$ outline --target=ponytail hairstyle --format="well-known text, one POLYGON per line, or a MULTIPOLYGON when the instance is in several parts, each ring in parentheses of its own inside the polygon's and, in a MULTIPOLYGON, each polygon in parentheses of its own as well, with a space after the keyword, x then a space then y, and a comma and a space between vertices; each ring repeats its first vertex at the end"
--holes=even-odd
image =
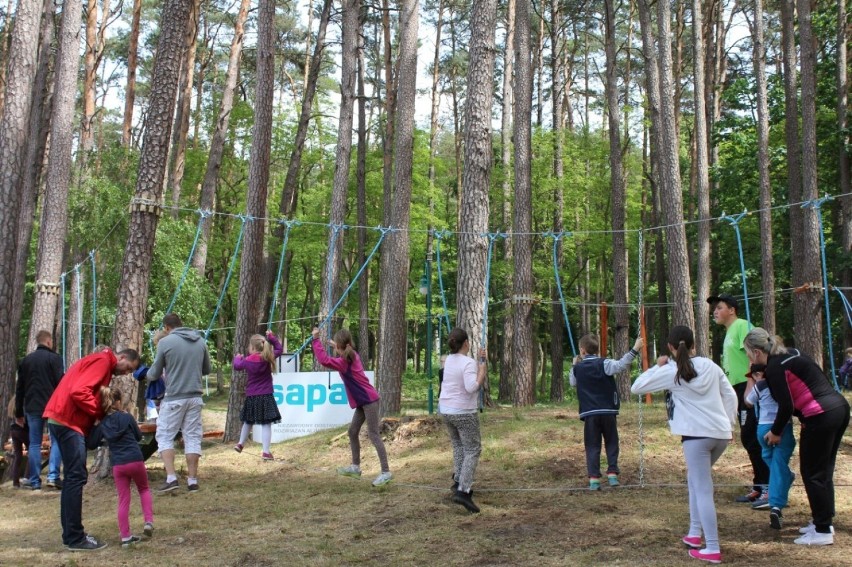
POLYGON ((109 415, 118 410, 115 407, 116 402, 121 402, 123 397, 121 391, 116 388, 111 388, 107 386, 103 386, 100 390, 101 400, 101 408, 105 415, 109 415))
POLYGON ((759 327, 755 327, 748 332, 743 341, 743 347, 748 352, 762 351, 769 356, 773 355, 786 354, 787 350, 781 338, 770 334, 764 329, 759 327))
POLYGON ((450 332, 448 338, 448 342, 450 353, 455 355, 459 351, 468 339, 468 334, 464 329, 457 327, 450 332))
POLYGON ((694 346, 694 337, 693 332, 688 326, 678 325, 672 328, 669 334, 668 341, 670 348, 674 349, 674 356, 678 371, 675 378, 675 382, 679 385, 681 379, 688 383, 698 375, 691 360, 690 353, 694 346))
POLYGON ((353 342, 351 334, 347 329, 340 329, 335 334, 333 340, 338 351, 342 353, 342 357, 346 359, 349 363, 353 362, 356 354, 353 346, 353 342))
POLYGON ((272 346, 264 335, 256 334, 250 337, 250 344, 254 351, 260 354, 262 359, 268 362, 271 371, 275 369, 275 358, 272 346))

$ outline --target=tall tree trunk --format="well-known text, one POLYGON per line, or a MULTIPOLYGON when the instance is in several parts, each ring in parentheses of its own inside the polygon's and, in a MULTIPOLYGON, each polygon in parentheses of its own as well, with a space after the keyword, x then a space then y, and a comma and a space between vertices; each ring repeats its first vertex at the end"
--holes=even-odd
POLYGON ((83 110, 81 122, 80 147, 80 163, 84 169, 87 162, 88 155, 92 152, 94 144, 94 135, 93 126, 96 94, 95 89, 97 66, 96 60, 97 56, 97 19, 98 11, 97 0, 87 0, 86 19, 86 39, 84 63, 83 100, 83 110))
POLYGON ((536 400, 535 385, 533 318, 533 304, 532 297, 534 289, 532 270, 532 213, 531 164, 532 156, 531 133, 532 87, 530 41, 530 22, 531 8, 529 0, 516 0, 515 58, 518 64, 515 68, 513 128, 514 147, 515 199, 512 240, 514 267, 512 294, 512 311, 515 333, 511 346, 512 374, 515 378, 514 407, 534 405, 536 400))
POLYGON ((185 167, 186 148, 189 126, 197 45, 197 35, 200 7, 200 0, 194 0, 191 11, 189 24, 187 30, 184 51, 185 59, 182 66, 179 96, 172 139, 172 146, 171 169, 169 174, 168 185, 171 192, 171 201, 174 208, 172 216, 177 219, 180 202, 181 188, 185 167))
POLYGON ((50 138, 50 150, 46 176, 46 186, 40 231, 33 309, 28 342, 29 351, 35 349, 37 333, 42 329, 53 330, 60 286, 59 277, 61 272, 67 225, 68 191, 71 173, 73 132, 72 127, 76 97, 76 80, 79 62, 82 4, 79 0, 65 0, 59 32, 50 138))
POLYGON ((764 34, 764 17, 763 0, 754 0, 754 21, 752 29, 753 45, 753 65, 756 83, 758 166, 760 193, 760 230, 763 301, 763 326, 771 335, 776 333, 775 312, 775 285, 772 224, 772 196, 770 180, 769 139, 769 121, 764 34))
POLYGON ((394 190, 393 183, 393 174, 394 120, 396 101, 397 84, 393 73, 391 31, 388 0, 382 0, 382 24, 384 44, 385 98, 384 111, 385 125, 382 142, 383 158, 383 224, 387 227, 390 223, 394 190))
POLYGON ((0 34, 0 119, 2 119, 3 111, 5 100, 7 58, 10 34, 13 27, 12 22, 12 12, 14 4, 13 0, 7 0, 7 5, 5 13, 6 17, 3 28, 2 34, 0 34))
MULTIPOLYGON (((244 28, 251 0, 241 0, 240 6, 234 26, 234 35, 231 42, 229 60, 225 83, 220 104, 216 127, 211 140, 207 164, 200 194, 200 210, 209 211, 213 210, 218 180, 225 144, 225 139, 229 129, 230 116, 234 103, 234 95, 238 78, 244 33, 244 28)), ((209 217, 205 221, 192 262, 193 267, 203 278, 207 259, 208 244, 212 229, 212 221, 209 217)))
MULTIPOLYGON (((484 305, 488 298, 488 291, 485 286, 488 240, 480 235, 488 232, 489 216, 489 191, 491 178, 492 152, 491 128, 492 86, 494 76, 496 0, 474 0, 471 13, 471 34, 467 83, 467 96, 465 101, 463 142, 464 158, 458 244, 457 325, 468 332, 473 350, 483 332, 484 305)), ((488 393, 488 380, 483 387, 488 393)))
MULTIPOLYGON (((193 0, 166 0, 163 6, 160 25, 160 34, 152 76, 145 132, 135 192, 131 204, 130 223, 119 286, 113 342, 117 348, 138 348, 142 345, 155 236, 161 210, 164 176, 167 165, 168 151, 185 36, 193 0)), ((136 382, 131 378, 123 381, 128 394, 128 407, 135 407, 137 398, 136 382)))
MULTIPOLYGON (((822 322, 822 300, 819 291, 821 286, 819 228, 815 208, 798 209, 802 212, 802 240, 793 240, 791 263, 800 267, 796 271, 802 280, 792 282, 794 287, 810 282, 817 284, 805 292, 794 294, 794 331, 797 347, 821 366, 823 361, 822 322)), ((817 199, 816 92, 816 45, 812 27, 810 0, 798 0, 799 29, 801 60, 801 94, 802 108, 801 201, 817 199)))
MULTIPOLYGON (((356 179, 357 194, 356 208, 358 229, 357 230, 357 246, 356 255, 358 266, 363 265, 366 260, 367 212, 366 169, 366 157, 368 144, 365 85, 365 54, 363 33, 358 33, 358 82, 357 86, 358 114, 357 160, 356 179)), ((369 298, 370 280, 369 271, 363 275, 358 285, 359 293, 359 310, 357 343, 359 355, 365 368, 370 368, 369 311, 369 298)), ((362 6, 362 12, 360 16, 360 27, 362 31, 366 13, 362 6)))
MULTIPOLYGON (((257 78, 250 164, 246 202, 246 214, 254 218, 246 227, 240 265, 240 277, 236 327, 234 342, 236 350, 246 348, 252 335, 257 332, 262 316, 261 288, 256 283, 262 281, 265 222, 267 207, 270 156, 271 150, 273 104, 274 100, 276 35, 275 24, 275 0, 260 0, 258 11, 257 64, 257 78)), ((245 397, 245 372, 233 372, 225 430, 225 442, 231 442, 239 438, 240 426, 239 416, 245 397)))
POLYGON ((708 136, 706 117, 706 80, 703 63, 705 56, 702 4, 701 0, 692 0, 693 26, 693 61, 697 62, 694 66, 694 103, 695 161, 694 166, 696 178, 696 193, 698 213, 696 273, 696 289, 698 300, 695 304, 695 341, 696 351, 706 356, 710 354, 710 344, 709 333, 710 323, 709 310, 705 300, 710 296, 711 264, 711 234, 710 214, 708 136))
MULTIPOLYGON (((384 244, 385 248, 381 256, 379 325, 377 371, 376 379, 381 397, 381 411, 383 415, 399 413, 401 405, 401 383, 406 361, 406 331, 405 312, 409 275, 409 234, 407 229, 389 234, 384 244)), ((396 187, 393 198, 390 227, 405 229, 409 224, 412 189, 415 100, 416 96, 418 13, 419 4, 417 0, 403 0, 400 4, 400 20, 398 74, 394 143, 394 178, 396 187)))
POLYGON ((670 10, 668 2, 657 2, 658 20, 658 47, 660 110, 660 123, 658 127, 658 138, 661 191, 661 201, 663 206, 664 220, 666 224, 667 264, 673 303, 673 323, 695 328, 692 304, 692 298, 683 211, 683 203, 679 164, 678 137, 676 132, 674 111, 671 46, 668 40, 670 36, 670 10))
POLYGON ((131 25, 128 41, 127 78, 125 92, 125 102, 122 127, 122 144, 125 148, 129 148, 132 141, 132 123, 136 89, 136 75, 138 55, 138 43, 140 27, 142 0, 133 0, 132 16, 131 25))
MULTIPOLYGON (((615 324, 613 345, 616 358, 629 351, 629 331, 628 290, 627 253, 625 232, 626 224, 626 186, 622 156, 620 121, 620 110, 618 104, 618 79, 617 79, 615 6, 613 0, 604 0, 605 51, 606 55, 605 94, 607 103, 611 194, 612 256, 612 275, 615 324)), ((623 399, 628 399, 630 395, 630 378, 628 372, 622 372, 617 379, 619 395, 623 399)))
MULTIPOLYGON (((561 53, 563 46, 561 40, 562 32, 562 13, 558 0, 551 0, 550 6, 551 16, 550 30, 552 91, 551 96, 553 108, 552 124, 553 132, 553 172, 555 184, 554 191, 553 230, 557 234, 563 232, 564 199, 563 186, 564 167, 563 158, 564 135, 563 124, 563 59, 561 53)), ((564 336, 563 319, 559 293, 555 286, 551 286, 551 330, 550 351, 552 374, 550 393, 550 401, 562 401, 564 397, 564 355, 563 340, 564 336)), ((562 238, 556 241, 557 264, 561 266, 563 255, 562 238)))
MULTIPOLYGON (((509 227, 512 217, 512 118, 513 96, 514 43, 516 8, 516 0, 508 0, 506 11, 507 24, 506 22, 502 91, 501 136, 501 162, 503 171, 501 227, 509 227)), ((501 358, 498 389, 498 402, 509 403, 513 398, 514 380, 511 370, 511 345, 514 340, 514 326, 511 302, 506 302, 506 313, 504 318, 503 347, 500 354, 501 358)), ((512 260, 512 240, 508 238, 502 242, 505 260, 512 260)))
MULTIPOLYGON (((848 116, 848 77, 847 32, 848 18, 845 2, 838 2, 837 53, 837 81, 838 99, 837 104, 838 128, 841 138, 839 147, 840 193, 848 196, 841 198, 840 233, 841 250, 847 258, 852 256, 852 193, 852 173, 850 173, 850 158, 847 148, 849 141, 847 130, 849 125, 848 116)), ((841 270, 841 285, 846 288, 847 297, 852 297, 852 292, 848 291, 852 284, 852 267, 848 266, 841 270)), ((844 342, 847 347, 852 346, 852 326, 846 325, 844 329, 844 342)))
MULTIPOLYGON (((19 0, 7 63, 4 110, 0 123, 0 240, 3 244, 0 248, 0 407, 6 407, 14 390, 16 362, 18 358, 19 320, 13 320, 16 277, 14 268, 17 254, 17 246, 26 244, 18 242, 19 227, 18 218, 21 204, 20 183, 25 167, 27 134, 32 104, 32 89, 36 71, 41 5, 40 0, 19 0)), ((9 420, 3 420, 0 424, 0 438, 5 439, 9 436, 9 420)))

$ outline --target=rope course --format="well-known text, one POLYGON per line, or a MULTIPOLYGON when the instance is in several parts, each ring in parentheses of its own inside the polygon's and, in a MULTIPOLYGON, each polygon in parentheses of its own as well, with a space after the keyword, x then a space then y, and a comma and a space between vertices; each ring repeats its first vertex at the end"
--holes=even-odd
POLYGON ((82 357, 82 338, 83 334, 82 321, 82 292, 81 287, 80 266, 79 264, 74 267, 76 299, 77 319, 78 332, 77 335, 80 339, 78 342, 78 359, 82 357))
POLYGON ((204 334, 205 339, 208 337, 215 321, 229 285, 240 249, 247 222, 255 220, 255 218, 247 215, 241 215, 238 217, 241 221, 241 226, 232 256, 227 274, 215 307, 213 315, 204 334))
POLYGON ((434 234, 436 245, 436 250, 437 270, 440 294, 443 310, 443 317, 442 319, 445 323, 447 334, 451 332, 451 327, 447 305, 446 296, 443 282, 441 258, 440 248, 442 239, 451 233, 445 230, 436 230, 434 234))
POLYGON ((61 325, 62 347, 62 356, 63 370, 67 370, 66 366, 67 354, 67 329, 66 306, 66 276, 64 273, 60 275, 61 297, 61 325))
POLYGON ((746 315, 746 320, 751 328, 751 322, 749 302, 748 299, 747 280, 742 243, 741 234, 739 226, 739 222, 749 213, 745 211, 737 215, 730 215, 726 216, 723 211, 722 220, 727 221, 734 229, 736 236, 738 249, 742 286, 743 290, 746 315))
MULTIPOLYGON (((335 251, 340 232, 348 227, 344 224, 331 224, 329 227, 331 231, 329 251, 326 258, 327 297, 329 309, 333 301, 334 267, 335 251)), ((330 338, 332 334, 331 327, 331 316, 325 318, 324 323, 319 328, 326 327, 326 336, 330 338)), ((329 310, 329 315, 332 313, 329 310)))
POLYGON ((199 218, 193 242, 178 283, 167 308, 165 312, 167 314, 172 312, 188 273, 206 219, 211 215, 211 211, 198 209, 197 211, 199 218))
POLYGON ((98 343, 97 340, 97 275, 96 266, 95 251, 91 250, 89 253, 89 258, 91 262, 92 284, 92 348, 95 348, 98 343))
POLYGON ((273 323, 273 318, 277 305, 278 293, 280 285, 289 237, 290 232, 293 227, 300 225, 299 221, 284 220, 278 222, 285 227, 281 250, 280 252, 276 278, 274 286, 270 310, 267 325, 267 330, 271 330, 273 323))
POLYGON ((550 233, 549 236, 553 237, 552 257, 556 286, 558 291, 565 325, 567 330, 569 343, 573 357, 577 357, 577 352, 568 315, 566 303, 563 292, 559 270, 557 254, 559 241, 565 236, 572 236, 571 232, 562 232, 558 233, 550 233))

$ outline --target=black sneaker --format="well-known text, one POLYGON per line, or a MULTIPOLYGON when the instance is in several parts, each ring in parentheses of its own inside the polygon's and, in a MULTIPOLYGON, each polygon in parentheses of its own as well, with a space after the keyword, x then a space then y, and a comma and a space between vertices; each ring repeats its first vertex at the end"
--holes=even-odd
POLYGON ((199 484, 197 483, 193 483, 195 484, 188 484, 187 486, 187 490, 190 492, 195 492, 199 490, 199 484))
POLYGON ((63 486, 63 482, 59 479, 55 479, 57 480, 47 480, 46 482, 46 486, 49 487, 53 488, 57 490, 61 490, 63 486))
POLYGON ((782 529, 782 514, 781 509, 776 507, 772 507, 770 511, 770 525, 772 529, 778 530, 782 529))
POLYGON ((175 490, 179 488, 178 480, 176 479, 170 482, 166 481, 157 489, 157 493, 164 493, 169 492, 175 490))
POLYGON ((80 542, 68 545, 68 551, 92 551, 102 549, 108 546, 107 542, 98 540, 94 536, 86 535, 80 542))
POLYGON ((137 543, 137 542, 141 541, 141 537, 133 535, 130 536, 130 537, 126 539, 122 539, 121 544, 122 548, 130 547, 137 543))
POLYGON ((456 491, 452 498, 453 502, 461 505, 465 507, 469 512, 474 513, 480 513, 480 509, 472 500, 472 494, 460 491, 456 491))

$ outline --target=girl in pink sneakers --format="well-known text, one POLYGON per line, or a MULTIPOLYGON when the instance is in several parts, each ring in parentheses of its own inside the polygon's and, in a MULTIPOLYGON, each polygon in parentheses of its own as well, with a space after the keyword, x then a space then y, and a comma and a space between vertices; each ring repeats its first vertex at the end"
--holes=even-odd
POLYGON ((242 423, 240 439, 233 449, 238 452, 242 452, 252 426, 256 424, 261 424, 262 460, 273 461, 270 447, 273 423, 281 422, 281 415, 273 394, 273 380, 272 375, 275 365, 275 360, 282 354, 283 349, 279 340, 271 331, 267 331, 266 336, 255 334, 250 339, 247 357, 237 353, 233 361, 233 370, 246 372, 245 400, 239 416, 242 423))
POLYGON ((737 413, 737 396, 723 370, 707 358, 695 356, 693 331, 686 326, 674 326, 668 336, 668 348, 672 355, 673 361, 666 356, 659 357, 657 364, 639 376, 631 389, 633 395, 668 390, 667 403, 669 424, 672 434, 681 435, 683 452, 687 468, 690 520, 689 533, 681 539, 690 548, 689 553, 691 557, 712 563, 721 563, 722 559, 719 543, 716 511, 713 499, 712 466, 725 450, 731 440, 737 413), (702 531, 705 539, 705 548, 700 550, 702 531))

